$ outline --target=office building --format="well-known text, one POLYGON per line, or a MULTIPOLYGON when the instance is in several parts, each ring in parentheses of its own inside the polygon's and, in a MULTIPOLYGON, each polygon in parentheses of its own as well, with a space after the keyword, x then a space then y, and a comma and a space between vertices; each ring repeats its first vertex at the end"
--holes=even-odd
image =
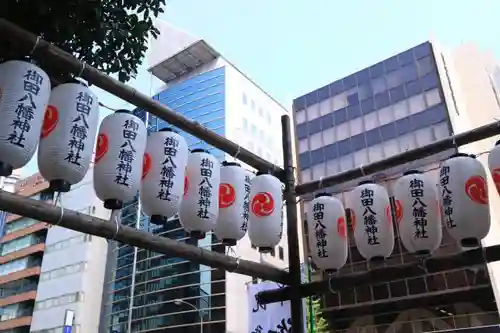
MULTIPOLYGON (((217 270, 181 259, 119 244, 110 251, 110 261, 117 263, 108 270, 108 299, 105 311, 103 332, 131 333, 144 332, 199 332, 202 319, 204 332, 247 332, 247 312, 246 283, 252 282, 252 278, 217 270)), ((195 38, 160 21, 157 26, 161 33, 159 39, 152 42, 149 71, 163 83, 153 98, 223 136, 278 164, 282 164, 280 118, 287 111, 231 64, 204 40, 195 38)), ((134 201, 123 210, 122 222, 164 237, 171 238, 213 251, 222 252, 226 250, 209 232, 205 239, 199 241, 188 238, 176 219, 159 226, 149 224, 148 218, 138 214, 138 204, 134 201)), ((246 259, 265 262, 281 267, 287 267, 286 236, 272 254, 262 255, 252 248, 246 236, 234 249, 238 255, 246 259)), ((207 148, 221 160, 230 159, 227 155, 192 136, 181 132, 191 148, 207 148)), ((166 122, 136 109, 136 114, 148 123, 149 131, 155 131, 167 126, 166 122)))
MULTIPOLYGON (((98 333, 102 293, 106 260, 107 242, 103 239, 56 226, 52 227, 44 222, 25 217, 9 214, 6 221, 4 235, 0 241, 0 333, 62 333, 67 309, 74 312, 73 333, 98 333)), ((92 172, 89 172, 83 181, 77 185, 68 193, 64 195, 63 207, 107 219, 109 214, 95 195, 92 183, 92 172)), ((47 191, 48 183, 38 173, 18 182, 15 188, 17 194, 35 199, 49 202, 53 201, 53 194, 47 191)))
MULTIPOLYGON (((472 45, 463 45, 452 51, 446 51, 434 42, 426 42, 295 99, 293 106, 299 150, 300 181, 305 182, 371 163, 493 121, 500 113, 498 98, 499 70, 493 58, 472 45)), ((334 332, 425 332, 477 326, 498 325, 496 276, 498 276, 498 265, 483 266, 379 284, 373 286, 365 285, 325 296, 323 306, 324 315, 334 332)), ((411 169, 427 170, 436 182, 439 162, 458 150, 454 148, 368 177, 386 185, 391 195, 393 183, 402 172, 411 169)), ((349 227, 350 247, 348 263, 339 274, 367 271, 368 265, 355 248, 351 227, 349 227)), ((492 211, 492 230, 482 245, 498 244, 498 195, 490 185, 490 199, 492 211)), ((393 253, 384 265, 397 265, 416 260, 403 248, 398 238, 393 253)), ((495 137, 457 149, 462 152, 477 154, 492 149, 495 137)), ((461 250, 445 230, 442 245, 435 255, 455 253, 461 250)), ((357 185, 358 180, 328 188, 343 201, 348 190, 357 185)), ((487 157, 484 153, 478 158, 484 163, 487 157)))

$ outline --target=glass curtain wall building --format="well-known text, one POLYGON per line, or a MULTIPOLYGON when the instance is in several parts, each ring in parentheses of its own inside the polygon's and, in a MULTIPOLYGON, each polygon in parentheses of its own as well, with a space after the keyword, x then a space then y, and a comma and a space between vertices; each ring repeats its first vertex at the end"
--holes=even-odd
MULTIPOLYGON (((453 79, 449 63, 445 63, 440 53, 436 52, 432 43, 426 42, 295 99, 293 104, 298 142, 300 178, 305 182, 371 163, 444 138, 458 131, 451 117, 456 111, 456 99, 450 86, 453 79)), ((374 285, 365 285, 325 296, 323 300, 323 312, 333 332, 425 332, 465 327, 498 324, 499 320, 493 291, 487 266, 429 275, 374 285)), ((439 161, 451 155, 456 149, 450 150, 367 177, 385 184, 391 195, 393 183, 402 172, 411 169, 418 169, 429 172, 437 184, 439 161)), ((350 243, 348 263, 339 273, 344 274, 365 271, 372 267, 360 255, 354 244, 352 227, 349 222, 349 237, 350 243)), ((396 244, 392 255, 383 265, 397 265, 417 260, 403 248, 396 229, 396 244)), ((455 253, 462 250, 445 231, 442 244, 436 255, 455 253)), ((343 200, 350 189, 357 185, 359 180, 327 189, 343 200)))

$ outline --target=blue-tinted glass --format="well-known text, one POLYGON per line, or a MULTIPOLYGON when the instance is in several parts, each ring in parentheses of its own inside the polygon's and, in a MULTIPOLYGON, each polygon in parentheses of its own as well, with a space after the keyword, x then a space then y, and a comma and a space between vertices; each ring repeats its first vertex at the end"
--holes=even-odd
POLYGON ((401 53, 398 55, 399 63, 402 65, 408 64, 413 62, 414 60, 413 53, 413 49, 411 49, 401 53))
POLYGON ((316 165, 325 161, 325 156, 323 148, 321 148, 311 151, 311 165, 316 165))
POLYGON ((400 119, 396 121, 396 128, 398 136, 400 136, 408 133, 412 131, 412 125, 411 127, 410 117, 405 117, 407 118, 400 119))
POLYGON ((293 101, 293 109, 296 111, 300 110, 305 108, 305 97, 303 96, 298 98, 293 101))
POLYGON ((398 86, 403 83, 404 83, 404 76, 403 78, 404 73, 403 73, 402 69, 398 70, 395 70, 387 74, 386 75, 386 80, 387 88, 390 89, 398 86))
POLYGON ((351 137, 351 145, 352 151, 357 151, 366 148, 365 135, 362 133, 351 137))
POLYGON ((299 165, 301 170, 309 168, 311 164, 310 153, 308 152, 306 152, 299 155, 299 165))
POLYGON ((425 42, 425 43, 419 45, 414 48, 414 53, 416 58, 419 59, 431 54, 431 45, 429 42, 425 42))
POLYGON ((350 138, 348 138, 337 142, 337 145, 339 157, 342 156, 348 155, 348 154, 352 153, 351 145, 350 142, 350 138))
POLYGON ((305 96, 306 102, 306 106, 312 105, 317 103, 318 102, 318 98, 317 91, 313 91, 305 96))
POLYGON ((415 63, 411 63, 406 65, 401 68, 403 82, 409 82, 417 80, 418 76, 418 75, 417 67, 415 63))
POLYGON ((365 132, 367 147, 372 146, 378 144, 382 142, 381 136, 379 130, 379 128, 376 128, 365 132))
POLYGON ((406 94, 408 98, 419 94, 423 91, 421 89, 420 82, 418 81, 411 81, 413 82, 408 82, 405 86, 406 94))
POLYGON ((361 84, 368 83, 370 80, 370 72, 368 68, 366 68, 356 73, 357 81, 359 85, 361 84))
POLYGON ((334 124, 337 125, 343 123, 347 121, 346 108, 343 108, 338 110, 333 113, 334 117, 334 124))
POLYGON ((359 100, 358 93, 354 93, 352 94, 347 96, 347 99, 348 105, 352 105, 360 103, 359 102, 359 100))
POLYGON ((321 130, 321 118, 317 118, 309 122, 308 123, 308 131, 309 135, 320 132, 321 130))
POLYGON ((330 113, 321 117, 320 118, 321 125, 323 130, 326 129, 331 128, 333 125, 334 120, 333 115, 334 114, 330 113))
POLYGON ((326 99, 329 98, 329 86, 326 86, 318 90, 318 100, 321 101, 326 99))
POLYGON ((441 104, 434 107, 413 115, 411 117, 411 123, 414 130, 426 127, 437 124, 443 121, 447 120, 447 114, 446 109, 444 104, 441 104))
POLYGON ((418 70, 420 77, 422 77, 434 71, 434 63, 433 58, 432 56, 428 56, 418 60, 417 65, 418 63, 418 70))
POLYGON ((297 137, 300 139, 306 138, 308 136, 307 127, 307 123, 297 124, 297 137))
POLYGON ((357 118, 361 116, 362 116, 361 109, 360 105, 358 104, 356 105, 348 106, 347 109, 347 118, 348 120, 357 118))
POLYGON ((375 103, 376 109, 379 109, 387 106, 390 105, 389 93, 386 91, 375 95, 374 97, 375 99, 375 103))
POLYGON ((388 73, 395 70, 399 68, 399 64, 398 61, 397 56, 394 56, 390 58, 385 60, 383 63, 385 68, 385 72, 388 73))
POLYGON ((365 115, 370 113, 374 111, 375 109, 374 100, 371 98, 362 101, 361 106, 362 113, 365 115))
POLYGON ((384 125, 379 128, 381 137, 383 141, 387 141, 392 139, 396 137, 396 130, 394 124, 395 123, 390 123, 384 125))
POLYGON ((342 80, 343 84, 344 91, 345 90, 346 90, 356 86, 357 85, 356 76, 355 74, 352 74, 346 77, 342 80))
POLYGON ((406 98, 404 86, 402 84, 401 86, 394 88, 389 91, 391 102, 392 103, 396 103, 406 98))
POLYGON ((421 84, 422 90, 426 91, 429 90, 436 88, 438 85, 438 79, 436 73, 431 73, 421 78, 420 82, 421 84))
POLYGON ((335 143, 331 144, 324 147, 324 151, 326 160, 329 160, 337 158, 338 154, 337 149, 337 144, 335 143))
POLYGON ((333 96, 338 94, 344 91, 342 83, 342 80, 337 80, 329 85, 330 91, 330 95, 333 96))
POLYGON ((375 78, 379 77, 384 74, 384 68, 383 63, 379 63, 374 65, 369 68, 371 78, 375 78))
POLYGON ((359 100, 363 101, 364 100, 372 96, 372 89, 370 84, 364 84, 358 87, 358 94, 359 100))

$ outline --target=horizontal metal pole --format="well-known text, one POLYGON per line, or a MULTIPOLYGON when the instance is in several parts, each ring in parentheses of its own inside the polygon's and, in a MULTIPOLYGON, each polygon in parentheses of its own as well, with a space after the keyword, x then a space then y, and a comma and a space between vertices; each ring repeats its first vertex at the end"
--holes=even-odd
POLYGON ((123 225, 117 227, 115 223, 67 209, 62 209, 41 201, 35 200, 0 190, 0 210, 27 217, 81 232, 113 240, 173 257, 179 257, 200 264, 236 273, 282 283, 288 283, 288 273, 271 266, 235 258, 176 241, 168 238, 158 236, 123 225))
POLYGON ((296 186, 296 191, 297 195, 302 195, 316 191, 321 187, 327 187, 340 184, 360 178, 365 176, 383 171, 396 166, 424 158, 451 148, 465 145, 473 142, 478 141, 500 134, 500 120, 454 136, 449 137, 418 148, 413 149, 370 164, 364 165, 326 177, 321 180, 317 180, 302 184, 296 186))
MULTIPOLYGON (((409 263, 397 266, 378 268, 363 272, 338 276, 333 276, 329 279, 305 284, 302 284, 300 288, 300 295, 302 298, 350 288, 360 285, 373 284, 409 278, 451 270, 480 265, 490 262, 500 261, 500 244, 488 247, 475 249, 452 255, 443 256, 427 259, 421 262, 409 263)), ((286 287, 282 289, 275 289, 262 292, 257 294, 257 298, 260 303, 266 304, 284 301, 292 298, 292 287, 286 287)))
POLYGON ((266 172, 271 171, 281 179, 283 173, 283 169, 263 159, 244 148, 210 130, 197 122, 185 117, 159 102, 129 86, 124 84, 117 80, 80 61, 70 54, 42 39, 37 42, 37 36, 4 19, 0 19, 0 38, 11 42, 12 46, 24 51, 29 54, 36 45, 32 55, 35 59, 42 59, 60 68, 83 78, 92 84, 162 119, 184 131, 229 154, 257 169, 266 172))

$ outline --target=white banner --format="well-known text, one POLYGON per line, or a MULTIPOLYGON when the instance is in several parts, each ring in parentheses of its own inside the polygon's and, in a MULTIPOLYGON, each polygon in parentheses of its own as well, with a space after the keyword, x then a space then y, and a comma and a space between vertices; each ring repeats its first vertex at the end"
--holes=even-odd
POLYGON ((260 292, 271 289, 281 288, 282 286, 274 282, 260 282, 262 283, 248 285, 247 293, 248 297, 249 324, 248 331, 250 333, 291 333, 291 318, 290 301, 287 301, 263 305, 259 305, 256 300, 255 295, 260 292))

